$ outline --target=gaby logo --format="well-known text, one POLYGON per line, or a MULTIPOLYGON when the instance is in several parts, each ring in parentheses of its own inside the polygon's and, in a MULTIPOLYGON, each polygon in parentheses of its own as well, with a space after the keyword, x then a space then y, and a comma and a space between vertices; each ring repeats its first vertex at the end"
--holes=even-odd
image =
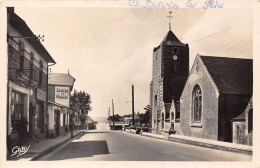
POLYGON ((17 155, 17 157, 18 157, 28 152, 28 151, 30 147, 30 144, 28 147, 24 146, 20 147, 19 146, 15 146, 12 150, 12 155, 10 156, 14 156, 17 155))

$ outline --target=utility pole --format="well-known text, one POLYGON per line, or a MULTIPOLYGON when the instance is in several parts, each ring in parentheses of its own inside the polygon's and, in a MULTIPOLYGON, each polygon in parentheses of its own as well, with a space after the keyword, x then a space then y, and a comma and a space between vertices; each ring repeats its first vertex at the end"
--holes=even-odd
POLYGON ((108 119, 109 125, 110 127, 110 106, 109 108, 108 115, 108 119))
POLYGON ((132 121, 134 127, 134 85, 132 85, 132 121))
POLYGON ((113 122, 113 130, 115 128, 114 121, 114 107, 113 98, 112 100, 112 107, 113 119, 112 118, 113 122))

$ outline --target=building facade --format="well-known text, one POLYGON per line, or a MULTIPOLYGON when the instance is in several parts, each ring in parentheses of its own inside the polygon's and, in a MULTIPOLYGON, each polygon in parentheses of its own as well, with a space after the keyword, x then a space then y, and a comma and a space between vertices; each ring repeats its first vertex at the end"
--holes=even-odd
POLYGON ((68 72, 68 74, 60 73, 53 73, 49 75, 48 94, 48 135, 51 137, 55 137, 61 135, 65 133, 65 129, 69 129, 70 119, 69 121, 71 112, 70 107, 70 103, 71 91, 72 91, 75 80, 68 72))
POLYGON ((55 63, 55 61, 44 47, 35 36, 23 19, 16 15, 13 8, 7 8, 7 26, 7 35, 8 57, 8 82, 7 86, 8 90, 7 109, 7 129, 8 145, 9 147, 18 143, 21 143, 29 139, 42 138, 46 137, 46 123, 47 97, 48 63, 55 63))
MULTIPOLYGON (((170 29, 169 31, 160 45, 153 50, 153 61, 152 80, 150 84, 150 105, 152 109, 152 127, 156 133, 161 133, 161 131, 169 131, 171 126, 170 115, 170 111, 172 104, 178 107, 180 103, 180 96, 182 92, 184 85, 189 73, 189 48, 188 44, 182 43, 174 34, 170 29)), ((176 111, 176 118, 179 118, 180 111, 176 111)))

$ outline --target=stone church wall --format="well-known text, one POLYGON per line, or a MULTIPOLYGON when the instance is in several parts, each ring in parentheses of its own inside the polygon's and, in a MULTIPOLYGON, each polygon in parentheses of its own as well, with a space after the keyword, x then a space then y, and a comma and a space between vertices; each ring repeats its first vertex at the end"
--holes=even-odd
POLYGON ((187 136, 217 140, 218 140, 218 91, 216 87, 203 64, 200 57, 197 57, 193 65, 192 69, 185 86, 181 97, 180 114, 180 127, 181 129, 180 134, 187 136), (195 85, 199 85, 201 89, 202 95, 202 116, 201 123, 192 123, 192 95, 193 89, 195 85))

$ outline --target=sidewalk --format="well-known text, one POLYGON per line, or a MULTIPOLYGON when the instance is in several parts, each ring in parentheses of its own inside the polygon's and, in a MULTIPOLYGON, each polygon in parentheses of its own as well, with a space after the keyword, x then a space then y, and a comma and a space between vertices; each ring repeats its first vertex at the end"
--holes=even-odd
POLYGON ((169 140, 171 141, 183 143, 188 144, 205 147, 215 149, 227 151, 241 153, 245 154, 252 155, 252 146, 239 144, 232 143, 228 142, 218 141, 206 139, 191 137, 173 134, 169 136, 169 140))
MULTIPOLYGON (((38 142, 39 143, 31 144, 27 153, 17 157, 17 155, 13 156, 9 156, 7 160, 24 160, 28 161, 31 160, 35 160, 41 156, 53 150, 57 147, 70 140, 71 139, 71 135, 69 131, 68 135, 64 136, 62 135, 55 138, 44 139, 38 142)), ((74 130, 73 133, 73 138, 75 138, 75 137, 83 134, 84 132, 85 134, 85 130, 74 130)))
MULTIPOLYGON (((199 138, 191 137, 186 136, 178 135, 173 134, 169 136, 169 139, 165 139, 164 135, 155 134, 144 132, 142 134, 138 134, 140 135, 158 139, 166 140, 174 142, 182 143, 192 145, 204 147, 214 149, 227 151, 240 153, 243 154, 252 155, 252 146, 237 144, 226 142, 212 140, 199 138)), ((123 132, 125 132, 135 134, 135 130, 127 130, 123 132)))

